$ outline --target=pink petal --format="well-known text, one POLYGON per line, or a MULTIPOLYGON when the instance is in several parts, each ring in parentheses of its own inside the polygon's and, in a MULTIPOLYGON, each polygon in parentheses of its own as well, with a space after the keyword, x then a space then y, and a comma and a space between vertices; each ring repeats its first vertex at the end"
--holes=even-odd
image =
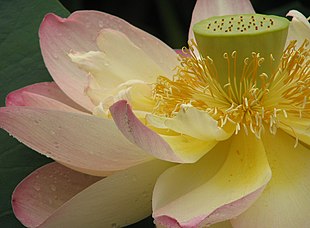
POLYGON ((134 114, 131 109, 130 105, 124 100, 120 100, 110 107, 110 111, 114 120, 116 124, 120 130, 129 141, 135 144, 144 150, 157 158, 168 161, 177 162, 184 162, 181 158, 176 155, 167 142, 162 139, 159 135, 150 129, 145 126, 134 114))
POLYGON ((23 143, 35 150, 64 164, 74 167, 79 170, 96 175, 106 175, 106 171, 117 171, 146 161, 151 158, 140 149, 129 142, 119 131, 112 120, 99 118, 91 115, 53 110, 46 110, 29 107, 22 107, 12 106, 0 109, 0 126, 11 134, 23 143))
MULTIPOLYGON (((151 213, 151 201, 153 188, 158 177, 163 171, 172 166, 173 164, 157 160, 147 162, 112 175, 99 181, 82 191, 64 204, 56 211, 47 218, 39 227, 123 227, 136 222, 150 215, 151 213)), ((42 197, 49 197, 50 195, 44 196, 42 197)))
POLYGON ((68 55, 71 51, 83 52, 99 50, 96 44, 96 38, 100 30, 107 28, 123 32, 133 43, 139 47, 151 58, 166 72, 170 74, 172 70, 177 64, 177 60, 175 52, 166 45, 156 38, 116 17, 105 13, 94 11, 78 11, 70 15, 66 20, 53 14, 47 14, 41 25, 39 33, 40 37, 40 42, 42 54, 46 65, 54 80, 68 96, 82 106, 90 110, 94 107, 88 98, 83 94, 84 90, 88 83, 87 77, 87 73, 79 69, 77 65, 72 63, 68 55))
POLYGON ((6 106, 28 106, 47 109, 63 110, 64 111, 79 112, 77 111, 87 112, 87 111, 67 97, 54 82, 42 82, 44 83, 39 83, 28 86, 14 91, 8 94, 6 98, 6 106))
POLYGON ((183 164, 175 166, 167 170, 159 177, 154 189, 153 198, 153 216, 157 222, 168 227, 203 227, 233 218, 239 215, 251 206, 259 196, 271 177, 271 173, 266 156, 262 141, 257 139, 254 135, 247 135, 243 132, 240 132, 230 140, 218 143, 217 146, 197 162, 193 164, 183 164))
POLYGON ((192 16, 191 22, 189 30, 189 40, 190 40, 195 37, 192 31, 192 28, 195 23, 213 16, 217 16, 235 14, 248 14, 255 13, 250 1, 248 0, 240 0, 236 1, 226 0, 197 0, 196 4, 193 11, 192 16))
POLYGON ((73 171, 57 163, 50 163, 36 170, 23 180, 15 189, 12 196, 12 205, 15 216, 20 220, 22 224, 28 227, 36 227, 42 223, 62 205, 78 193, 100 179, 100 178, 73 171))

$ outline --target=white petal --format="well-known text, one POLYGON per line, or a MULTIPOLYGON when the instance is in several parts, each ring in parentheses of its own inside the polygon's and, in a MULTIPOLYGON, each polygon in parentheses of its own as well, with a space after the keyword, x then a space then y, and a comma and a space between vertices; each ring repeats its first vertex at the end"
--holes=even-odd
POLYGON ((286 45, 288 45, 291 40, 297 40, 297 47, 298 47, 303 43, 305 39, 310 39, 310 24, 308 20, 304 15, 299 12, 295 10, 292 10, 287 13, 287 17, 288 16, 294 17, 293 18, 290 24, 289 29, 287 41, 286 45))
POLYGON ((217 16, 235 14, 248 14, 255 13, 255 12, 249 0, 240 0, 236 1, 228 0, 197 0, 197 1, 192 14, 191 24, 190 25, 188 38, 189 40, 195 37, 194 36, 192 29, 193 25, 198 22, 213 16, 217 16))

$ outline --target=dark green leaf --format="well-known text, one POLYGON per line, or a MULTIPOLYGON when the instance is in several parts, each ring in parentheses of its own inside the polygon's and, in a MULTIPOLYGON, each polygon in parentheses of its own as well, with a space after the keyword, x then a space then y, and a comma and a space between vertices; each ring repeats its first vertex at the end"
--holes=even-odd
MULTIPOLYGON (((54 12, 62 16, 66 16, 69 14, 67 10, 55 0, 9 0, 11 1, 1 0, 0 3, 0 87, 0 106, 4 106, 5 97, 7 93, 14 90, 33 83, 43 81, 52 81, 44 65, 39 48, 38 31, 39 26, 45 14, 49 12, 54 12)), ((23 227, 15 218, 12 212, 10 201, 12 192, 17 184, 26 176, 35 169, 50 161, 50 160, 42 156, 23 145, 11 137, 4 131, 0 129, 0 221, 1 227, 7 228, 23 227)))

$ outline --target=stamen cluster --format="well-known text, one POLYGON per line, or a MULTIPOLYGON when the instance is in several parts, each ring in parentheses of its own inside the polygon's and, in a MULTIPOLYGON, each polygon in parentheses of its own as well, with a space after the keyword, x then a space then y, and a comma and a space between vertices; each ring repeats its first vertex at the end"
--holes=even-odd
MULTIPOLYGON (((167 117, 172 117, 176 115, 182 107, 189 105, 209 113, 214 119, 218 121, 218 126, 223 127, 228 123, 234 125, 236 134, 243 128, 247 135, 250 131, 260 138, 265 128, 269 128, 270 133, 275 134, 282 118, 296 117, 301 118, 310 118, 310 74, 308 41, 306 40, 299 49, 296 49, 296 41, 292 41, 283 53, 280 64, 277 71, 269 75, 260 72, 260 68, 265 59, 258 53, 253 52, 250 58, 243 59, 243 67, 242 71, 237 69, 238 55, 236 51, 232 53, 225 53, 222 57, 226 59, 227 66, 216 66, 211 58, 208 57, 204 58, 195 54, 196 45, 192 42, 189 49, 183 48, 184 55, 179 56, 180 65, 177 68, 173 79, 169 79, 163 76, 158 77, 157 82, 154 87, 153 93, 153 97, 157 104, 154 110, 154 114, 167 117), (218 75, 217 67, 228 67, 228 75, 218 75), (221 84, 219 78, 227 77, 227 84, 221 84)), ((272 56, 270 56, 270 65, 272 62, 272 56)))

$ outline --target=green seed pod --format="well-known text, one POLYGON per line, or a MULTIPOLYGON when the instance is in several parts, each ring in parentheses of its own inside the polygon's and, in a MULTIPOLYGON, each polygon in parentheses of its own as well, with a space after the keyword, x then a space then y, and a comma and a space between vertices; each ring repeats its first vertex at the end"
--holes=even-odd
POLYGON ((243 15, 229 15, 212 17, 199 22, 194 25, 193 29, 200 54, 205 58, 211 58, 216 67, 220 83, 223 84, 227 83, 227 75, 234 74, 238 81, 241 77, 246 58, 252 60, 254 53, 259 54, 258 74, 264 73, 270 75, 276 71, 282 55, 286 41, 289 24, 287 19, 282 17, 256 14, 245 14, 243 15))

